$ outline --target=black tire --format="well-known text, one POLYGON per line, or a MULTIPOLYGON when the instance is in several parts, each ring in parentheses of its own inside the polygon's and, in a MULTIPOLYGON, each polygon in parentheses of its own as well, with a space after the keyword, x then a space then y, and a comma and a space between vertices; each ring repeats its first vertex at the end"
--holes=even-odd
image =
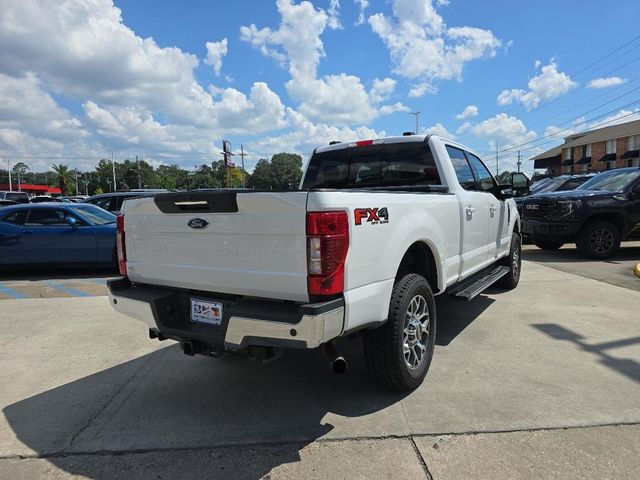
POLYGON ((597 259, 603 259, 611 257, 619 249, 621 241, 621 233, 617 226, 610 222, 601 220, 596 220, 586 224, 579 233, 576 239, 576 246, 581 254, 590 258, 597 259))
POLYGON ((430 366, 435 346, 436 326, 436 311, 433 293, 425 278, 416 274, 408 274, 395 283, 392 293, 387 322, 382 326, 372 330, 366 330, 364 336, 364 352, 368 370, 373 379, 379 383, 401 391, 412 390, 421 385, 430 366), (407 316, 410 308, 415 305, 414 301, 425 308, 416 312, 426 311, 427 316, 421 316, 423 323, 418 322, 418 316, 413 317, 413 324, 407 316), (406 354, 410 357, 405 360, 405 333, 408 337, 406 354), (414 362, 418 362, 413 368, 408 365, 414 362), (424 327, 426 322, 426 331, 418 330, 424 327), (418 343, 425 346, 423 351, 418 343), (419 350, 422 355, 416 355, 419 350))
POLYGON ((545 240, 541 240, 535 239, 534 241, 534 245, 535 245, 539 248, 545 250, 557 250, 561 248, 564 244, 564 242, 556 242, 545 240))
POLYGON ((509 255, 500 260, 501 265, 509 267, 509 273, 500 278, 496 283, 496 286, 506 289, 512 289, 516 288, 519 282, 521 270, 521 237, 519 233, 513 232, 511 240, 509 255))

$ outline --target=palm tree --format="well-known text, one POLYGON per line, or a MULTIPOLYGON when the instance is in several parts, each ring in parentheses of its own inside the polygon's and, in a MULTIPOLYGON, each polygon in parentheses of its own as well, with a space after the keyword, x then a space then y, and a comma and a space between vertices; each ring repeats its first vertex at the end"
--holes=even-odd
POLYGON ((61 164, 55 165, 55 164, 51 167, 55 174, 56 174, 58 186, 60 187, 63 195, 67 193, 67 184, 70 183, 70 173, 68 165, 61 164))

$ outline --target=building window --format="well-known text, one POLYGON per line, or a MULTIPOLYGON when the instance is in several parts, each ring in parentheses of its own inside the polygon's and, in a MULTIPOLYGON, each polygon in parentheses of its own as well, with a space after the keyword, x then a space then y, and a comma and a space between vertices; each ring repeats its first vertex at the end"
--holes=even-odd
POLYGON ((640 167, 640 159, 638 158, 634 158, 636 159, 629 159, 628 162, 628 167, 640 167))
POLYGON ((566 158, 567 160, 571 160, 573 158, 572 153, 573 148, 571 147, 569 148, 567 148, 566 154, 566 158))
POLYGON ((591 157, 591 144, 589 144, 583 146, 583 157, 591 157))
POLYGON ((615 154, 616 152, 616 139, 606 140, 606 153, 609 154, 615 154))
POLYGON ((609 161, 605 162, 605 170, 610 170, 615 168, 615 161, 609 161))
POLYGON ((640 135, 635 135, 628 137, 628 146, 627 150, 630 151, 636 150, 640 149, 640 135))

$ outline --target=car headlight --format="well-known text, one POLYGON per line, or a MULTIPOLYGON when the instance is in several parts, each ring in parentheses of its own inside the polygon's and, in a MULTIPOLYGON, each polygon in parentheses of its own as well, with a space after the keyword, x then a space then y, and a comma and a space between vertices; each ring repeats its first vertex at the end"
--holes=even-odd
POLYGON ((563 200, 561 201, 557 201, 556 206, 556 211, 559 216, 565 216, 569 215, 575 211, 582 206, 582 200, 563 200))

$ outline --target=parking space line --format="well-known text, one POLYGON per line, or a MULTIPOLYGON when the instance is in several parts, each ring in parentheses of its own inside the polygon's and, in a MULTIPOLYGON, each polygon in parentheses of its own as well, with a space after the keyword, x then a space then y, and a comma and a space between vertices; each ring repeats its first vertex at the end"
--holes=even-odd
POLYGON ((88 297, 93 296, 88 293, 69 287, 53 282, 45 282, 48 286, 55 289, 69 294, 75 296, 84 297, 88 297))
POLYGON ((27 298, 27 296, 9 287, 0 284, 0 292, 9 296, 16 299, 22 299, 27 298))

